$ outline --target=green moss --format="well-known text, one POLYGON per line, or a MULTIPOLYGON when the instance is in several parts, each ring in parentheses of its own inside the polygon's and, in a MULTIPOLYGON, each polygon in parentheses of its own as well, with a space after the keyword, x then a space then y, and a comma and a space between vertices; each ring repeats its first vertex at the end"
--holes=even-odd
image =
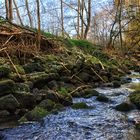
POLYGON ((23 67, 26 73, 39 72, 45 71, 44 70, 43 66, 39 63, 30 63, 23 66, 23 67))
POLYGON ((82 102, 81 102, 79 103, 74 103, 72 106, 73 109, 88 109, 92 107, 89 107, 86 103, 82 102))
POLYGON ((21 75, 25 74, 25 71, 23 67, 21 66, 23 65, 15 65, 19 74, 23 74, 21 75))
POLYGON ((28 112, 25 116, 26 117, 28 121, 37 121, 41 119, 47 115, 50 114, 46 109, 39 107, 35 107, 32 111, 28 112))
POLYGON ((11 80, 4 80, 0 81, 0 96, 7 94, 13 93, 14 92, 15 82, 11 80))
POLYGON ((130 88, 136 91, 140 91, 140 83, 136 83, 132 84, 129 88, 130 88))
POLYGON ((55 102, 51 101, 53 100, 47 99, 45 100, 43 100, 38 106, 48 111, 52 111, 55 107, 55 102))
POLYGON ((138 109, 139 108, 140 110, 140 91, 136 91, 134 92, 129 95, 130 101, 136 105, 138 109))
POLYGON ((7 77, 8 77, 10 72, 10 68, 9 68, 6 66, 0 66, 0 78, 7 77))
POLYGON ((60 87, 60 90, 59 88, 58 93, 64 96, 67 96, 68 94, 68 89, 64 87, 60 87))

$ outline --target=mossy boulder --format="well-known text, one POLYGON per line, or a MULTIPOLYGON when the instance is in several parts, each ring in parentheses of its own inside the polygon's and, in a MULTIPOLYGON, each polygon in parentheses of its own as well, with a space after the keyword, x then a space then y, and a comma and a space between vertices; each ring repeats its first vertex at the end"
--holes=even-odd
POLYGON ((9 75, 11 70, 10 69, 8 66, 0 66, 0 78, 7 78, 9 75))
POLYGON ((25 73, 30 73, 37 72, 41 72, 45 70, 43 66, 39 63, 30 63, 23 66, 23 67, 25 71, 25 73))
POLYGON ((11 80, 4 80, 0 81, 0 97, 4 95, 9 94, 14 92, 15 82, 11 80))
POLYGON ((14 95, 20 104, 20 108, 27 108, 32 109, 36 104, 36 100, 34 95, 30 93, 26 92, 18 92, 14 93, 14 95))
POLYGON ((33 82, 33 87, 35 88, 39 88, 40 89, 44 87, 47 83, 53 80, 57 80, 59 78, 59 74, 57 73, 52 73, 48 74, 44 72, 37 72, 39 73, 34 73, 27 76, 27 78, 28 80, 33 82))
POLYGON ((124 102, 120 104, 115 107, 116 110, 119 111, 124 111, 125 112, 130 111, 135 108, 134 107, 132 104, 125 102, 124 102))
POLYGON ((93 96, 98 96, 100 93, 94 89, 85 89, 85 90, 77 92, 75 92, 71 95, 74 97, 80 97, 89 98, 93 96))
MULTIPOLYGON (((26 116, 23 118, 25 122, 27 118, 28 121, 37 121, 41 120, 41 119, 49 114, 50 114, 46 109, 39 107, 35 107, 34 109, 26 114, 24 115, 26 116)), ((22 119, 22 121, 23 121, 23 120, 22 119)))
POLYGON ((74 103, 72 106, 73 109, 87 109, 92 108, 86 104, 87 103, 81 102, 79 103, 74 103))
POLYGON ((118 88, 121 87, 121 82, 119 81, 113 81, 113 86, 114 88, 118 88))
POLYGON ((95 99, 101 102, 109 102, 109 98, 102 94, 101 94, 95 99))
POLYGON ((16 83, 15 86, 15 92, 30 92, 30 88, 28 84, 24 83, 16 83))
POLYGON ((12 113, 16 111, 17 108, 19 108, 19 103, 17 99, 11 94, 4 96, 0 98, 0 110, 7 110, 12 113))
POLYGON ((131 102, 135 104, 138 109, 140 109, 140 91, 136 91, 136 92, 131 93, 129 96, 131 102))
POLYGON ((48 111, 52 111, 53 110, 55 106, 55 102, 51 101, 53 100, 45 99, 47 100, 44 100, 37 106, 45 109, 48 111))

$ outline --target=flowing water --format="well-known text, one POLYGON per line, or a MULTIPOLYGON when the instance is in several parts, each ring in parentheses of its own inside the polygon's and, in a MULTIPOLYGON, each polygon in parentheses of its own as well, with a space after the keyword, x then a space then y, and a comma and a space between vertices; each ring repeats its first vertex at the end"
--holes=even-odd
POLYGON ((96 96, 88 99, 80 98, 75 98, 74 101, 75 103, 80 102, 85 102, 90 106, 94 108, 90 109, 85 109, 75 110, 69 107, 67 107, 64 111, 60 112, 56 115, 50 115, 46 117, 40 122, 29 123, 13 128, 0 131, 0 139, 7 140, 140 140, 140 131, 136 130, 132 122, 132 120, 140 118, 140 111, 136 110, 136 109, 132 111, 127 113, 123 113, 115 110, 114 107, 118 104, 128 100, 127 96, 130 94, 129 86, 133 83, 140 83, 140 78, 132 78, 132 83, 124 85, 120 88, 115 89, 109 88, 97 88, 97 91, 104 94, 112 100, 108 103, 104 103, 96 101, 96 96))

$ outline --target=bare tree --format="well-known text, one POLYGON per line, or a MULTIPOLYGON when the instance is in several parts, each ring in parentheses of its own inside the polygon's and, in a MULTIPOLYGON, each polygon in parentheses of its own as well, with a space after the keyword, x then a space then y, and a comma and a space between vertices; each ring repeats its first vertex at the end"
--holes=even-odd
POLYGON ((38 30, 37 39, 37 43, 38 51, 40 49, 40 45, 41 35, 41 27, 40 14, 40 4, 39 0, 36 0, 37 8, 37 14, 38 26, 38 30))
POLYGON ((31 15, 29 8, 29 5, 28 0, 25 0, 25 3, 27 11, 28 19, 29 17, 30 26, 33 27, 33 23, 31 15))
POLYGON ((20 14, 18 7, 16 3, 16 0, 13 0, 14 5, 16 10, 17 16, 19 20, 21 25, 23 26, 23 24, 20 14))

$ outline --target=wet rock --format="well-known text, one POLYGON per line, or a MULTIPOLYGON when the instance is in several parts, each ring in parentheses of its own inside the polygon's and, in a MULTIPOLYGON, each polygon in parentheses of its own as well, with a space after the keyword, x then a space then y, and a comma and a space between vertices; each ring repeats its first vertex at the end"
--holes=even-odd
POLYGON ((122 78, 121 79, 121 84, 130 83, 132 80, 133 79, 128 77, 124 77, 122 78))
POLYGON ((33 94, 26 92, 28 93, 24 92, 17 92, 19 93, 14 93, 14 95, 20 104, 20 108, 27 108, 31 109, 35 106, 36 102, 35 96, 33 94))
POLYGON ((86 104, 87 103, 81 102, 79 103, 74 103, 72 106, 73 109, 87 109, 92 108, 86 104))
POLYGON ((11 80, 4 80, 0 81, 0 97, 7 94, 13 93, 14 91, 15 82, 11 80))
POLYGON ((113 81, 113 86, 114 88, 118 88, 122 86, 121 85, 120 81, 113 81))
POLYGON ((9 76, 10 70, 10 68, 6 66, 0 66, 0 78, 6 77, 5 78, 9 76))
POLYGON ((132 93, 129 95, 129 97, 131 102, 136 105, 137 108, 140 109, 140 91, 136 91, 132 93))
POLYGON ((119 111, 132 111, 130 110, 134 109, 134 105, 133 105, 130 103, 124 102, 120 104, 115 107, 116 110, 119 111))
POLYGON ((95 99, 101 102, 109 102, 109 98, 102 94, 101 94, 95 99))
MULTIPOLYGON (((38 121, 41 120, 42 118, 49 114, 49 112, 45 109, 40 107, 35 107, 34 109, 26 114, 26 113, 24 118, 25 120, 24 121, 26 121, 26 118, 28 121, 38 121)), ((20 120, 21 121, 21 120, 20 120)), ((23 120, 22 121, 23 121, 23 120)))
POLYGON ((13 113, 13 111, 14 113, 19 106, 19 103, 15 97, 11 94, 8 95, 4 96, 0 98, 0 109, 3 110, 8 110, 8 111, 13 113))
POLYGON ((89 98, 93 96, 98 96, 100 93, 94 89, 92 89, 88 88, 90 89, 86 89, 82 91, 79 91, 78 93, 78 91, 72 94, 73 97, 80 97, 89 98))
POLYGON ((27 64, 23 66, 24 69, 26 73, 40 72, 44 71, 44 70, 43 66, 39 63, 29 63, 31 64, 27 64))

